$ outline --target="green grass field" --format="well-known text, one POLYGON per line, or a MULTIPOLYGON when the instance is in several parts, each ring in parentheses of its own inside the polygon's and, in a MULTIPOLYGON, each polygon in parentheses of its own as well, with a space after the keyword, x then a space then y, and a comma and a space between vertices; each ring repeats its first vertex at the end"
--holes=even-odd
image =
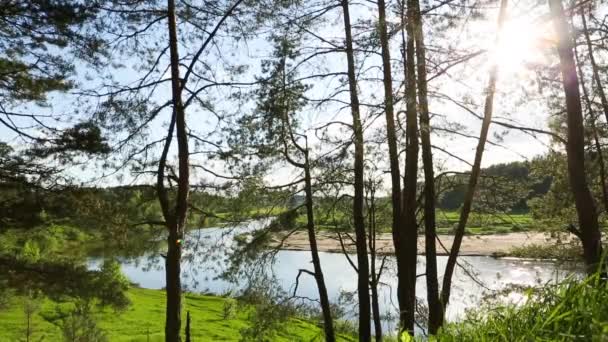
MULTIPOLYGON (((538 228, 534 226, 534 221, 530 214, 524 213, 511 213, 483 214, 474 212, 470 214, 466 230, 468 235, 504 234, 514 232, 534 230, 538 228)), ((336 223, 339 229, 347 229, 349 219, 344 212, 337 211, 330 214, 322 210, 318 210, 315 214, 315 222, 317 230, 336 230, 336 223)), ((437 227, 438 234, 452 234, 458 222, 460 213, 459 211, 450 211, 438 209, 436 213, 437 227)), ((274 207, 272 208, 262 208, 249 212, 250 217, 255 218, 271 216, 277 216, 287 209, 283 207, 274 207)), ((306 228, 306 218, 305 211, 301 210, 295 220, 294 225, 302 229, 306 228)), ((390 217, 381 217, 378 221, 380 231, 385 232, 390 232, 390 217)), ((290 229, 294 227, 282 227, 285 229, 290 229)), ((227 216, 227 214, 221 214, 217 216, 227 216)), ((385 215, 391 215, 387 212, 384 212, 385 215)))
MULTIPOLYGON (((533 230, 535 228, 532 217, 528 214, 487 214, 471 213, 468 221, 466 230, 469 235, 504 234, 514 232, 533 230)), ((437 230, 438 234, 453 234, 453 230, 457 225, 460 213, 457 211, 449 211, 437 210, 436 214, 437 230)), ((320 219, 317 223, 317 228, 321 230, 330 230, 335 229, 335 226, 326 221, 320 219)), ((390 231, 389 223, 391 219, 385 219, 381 221, 385 223, 379 227, 381 231, 386 232, 390 231)), ((303 227, 305 225, 306 219, 304 215, 300 215, 297 219, 296 223, 303 227)))
MULTIPOLYGON (((117 313, 111 309, 95 311, 95 316, 100 326, 106 333, 109 341, 164 341, 164 324, 165 296, 164 291, 134 288, 128 291, 132 304, 126 311, 117 313)), ((240 330, 249 326, 247 310, 239 310, 232 319, 224 319, 223 314, 225 298, 210 296, 189 294, 185 296, 183 320, 185 325, 185 311, 189 309, 191 316, 191 330, 193 341, 239 341, 241 337, 240 330)), ((70 302, 60 303, 46 299, 41 302, 40 310, 33 316, 34 333, 31 341, 62 341, 62 334, 57 313, 58 308, 66 309, 74 304, 70 302)), ((26 323, 23 297, 16 297, 11 299, 7 307, 0 310, 0 341, 7 342, 24 340, 26 323)), ((321 329, 315 325, 306 321, 298 319, 290 319, 272 341, 303 341, 320 340, 321 329)), ((351 340, 342 336, 341 341, 351 340)))
MULTIPOLYGON (((473 235, 496 234, 503 234, 513 232, 533 230, 533 218, 528 214, 481 214, 472 212, 467 223, 467 233, 473 235)), ((451 234, 453 230, 457 225, 460 213, 457 211, 447 211, 437 210, 437 230, 439 234, 451 234)))

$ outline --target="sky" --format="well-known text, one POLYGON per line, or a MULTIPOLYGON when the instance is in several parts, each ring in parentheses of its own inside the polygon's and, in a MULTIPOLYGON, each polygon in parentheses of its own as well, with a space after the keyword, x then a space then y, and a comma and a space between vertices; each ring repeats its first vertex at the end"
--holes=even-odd
MULTIPOLYGON (((496 120, 514 122, 521 126, 546 128, 549 112, 544 94, 539 95, 535 65, 554 65, 557 61, 554 45, 551 41, 551 26, 547 18, 548 6, 528 1, 511 1, 508 10, 509 15, 499 48, 494 49, 498 4, 490 5, 483 9, 484 18, 461 18, 464 23, 440 32, 427 23, 425 36, 430 67, 465 51, 486 50, 476 58, 452 68, 444 74, 430 81, 429 90, 433 93, 447 94, 452 99, 470 101, 476 113, 482 114, 489 68, 493 60, 500 64, 494 111, 496 120), (454 55, 433 52, 453 48, 454 55)), ((204 57, 207 72, 218 80, 228 80, 230 77, 225 65, 248 64, 247 71, 240 76, 239 82, 252 82, 260 72, 260 62, 271 54, 270 45, 264 40, 268 32, 240 41, 218 40, 218 45, 204 57)), ((490 140, 501 146, 487 145, 482 166, 533 158, 546 152, 551 143, 547 136, 536 136, 491 125, 490 140)), ((457 132, 473 136, 478 136, 481 121, 449 101, 431 97, 430 104, 433 122, 440 127, 458 124, 457 132)), ((347 93, 338 97, 343 103, 333 103, 319 108, 310 106, 299 115, 311 143, 317 141, 314 132, 315 128, 334 120, 351 122, 347 93)), ((360 97, 362 103, 379 103, 383 97, 379 56, 371 55, 358 56, 360 97)), ((433 144, 465 160, 472 161, 477 140, 438 131, 433 132, 433 144)), ((235 93, 235 88, 214 88, 204 95, 213 101, 215 111, 232 115, 253 109, 252 101, 239 106, 229 98, 235 93)), ((312 59, 301 68, 300 75, 318 74, 331 71, 346 71, 345 53, 335 53, 312 59)), ((99 163, 91 162, 86 168, 74 168, 69 171, 74 177, 100 185, 113 185, 134 180, 128 172, 123 172, 120 180, 113 177, 100 179, 99 163)), ((315 34, 340 45, 343 41, 342 16, 339 8, 331 12, 326 23, 314 28, 315 34)), ((206 134, 216 129, 218 123, 212 115, 194 106, 188 110, 188 126, 194 131, 206 134)), ((74 112, 74 98, 63 94, 51 94, 49 108, 26 107, 22 110, 56 114, 74 112)), ((312 98, 324 98, 340 83, 340 77, 306 80, 312 88, 307 95, 312 98)), ((391 43, 395 93, 398 97, 403 90, 399 86, 403 74, 399 59, 399 37, 394 37, 391 43)), ((129 82, 142 75, 133 67, 139 61, 133 58, 123 60, 124 68, 112 71, 112 76, 121 82, 129 82)), ((468 165, 438 150, 434 153, 438 169, 464 171, 468 169, 468 165)), ((351 6, 352 21, 376 19, 375 4, 365 3, 351 6)), ((150 139, 157 139, 165 134, 169 113, 165 113, 149 127, 150 139)), ((372 120, 370 110, 364 107, 362 113, 367 126, 366 137, 386 124, 383 117, 372 120)), ((298 176, 289 168, 278 167, 268 179, 275 183, 288 182, 298 176)), ((329 45, 304 36, 302 58, 321 47, 329 45)), ((83 66, 74 79, 92 89, 100 87, 101 81, 88 79, 83 66)), ((150 99, 160 103, 165 102, 170 94, 168 86, 160 86, 150 99)), ((17 146, 22 143, 2 126, 0 134, 17 146)), ((197 50, 197 41, 179 47, 182 55, 197 50)), ((346 134, 337 125, 330 128, 329 133, 338 136, 346 134)), ((195 173, 195 179, 217 181, 214 177, 195 173)), ((163 40, 164 24, 159 27, 158 39, 163 40)), ((221 164, 215 163, 215 170, 223 172, 221 164)), ((394 24, 398 20, 393 14, 388 19, 394 24)), ((193 156, 194 162, 205 162, 197 156, 193 156)), ((403 104, 397 103, 396 110, 403 110, 403 104)), ((326 146, 321 146, 317 151, 321 154, 326 146)), ((190 34, 189 28, 180 33, 190 34)), ((168 76, 159 72, 158 77, 168 76)), ((430 69, 430 78, 434 70, 430 69)))

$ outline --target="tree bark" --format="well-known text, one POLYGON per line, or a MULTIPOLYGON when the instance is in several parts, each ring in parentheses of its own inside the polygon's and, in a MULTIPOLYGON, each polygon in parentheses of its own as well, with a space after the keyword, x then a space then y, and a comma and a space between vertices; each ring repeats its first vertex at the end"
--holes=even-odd
POLYGON ((368 239, 370 258, 370 277, 371 275, 370 284, 371 291, 372 311, 374 324, 375 340, 377 342, 381 342, 383 338, 381 319, 380 308, 378 297, 378 286, 382 269, 382 266, 379 272, 376 269, 376 259, 377 255, 376 250, 376 206, 375 193, 376 189, 372 179, 369 179, 369 201, 367 204, 368 210, 368 227, 369 235, 368 239))
POLYGON ((558 50, 562 80, 566 101, 567 123, 567 142, 566 146, 569 182, 574 196, 577 211, 579 227, 579 234, 583 247, 584 258, 588 273, 594 273, 597 269, 601 256, 601 233, 599 229, 598 220, 595 204, 587 183, 585 171, 584 144, 584 129, 579 86, 574 58, 572 37, 569 31, 561 0, 550 0, 549 3, 554 27, 558 37, 558 50))
POLYGON ((419 0, 413 0, 414 9, 415 41, 418 77, 417 77, 421 141, 424 176, 424 207, 425 241, 426 275, 427 297, 429 313, 428 320, 428 332, 432 335, 436 334, 443 321, 443 309, 439 300, 439 288, 437 272, 436 242, 435 183, 431 138, 430 133, 431 129, 428 102, 428 95, 426 60, 426 53, 419 0))
MULTIPOLYGON (((291 111, 290 104, 283 101, 284 110, 282 120, 283 124, 282 129, 283 154, 286 160, 293 166, 304 170, 305 194, 305 203, 307 214, 307 230, 311 255, 314 271, 314 277, 317 284, 322 312, 324 320, 324 329, 326 341, 335 342, 335 335, 331 310, 329 299, 319 256, 314 220, 314 203, 311 171, 308 143, 303 147, 298 143, 292 128, 289 112, 291 111), (304 155, 304 163, 300 163, 291 158, 289 154, 288 141, 300 152, 304 155)), ((287 64, 284 57, 281 62, 282 84, 282 90, 286 99, 287 95, 286 87, 287 83, 285 65, 287 64)))
MULTIPOLYGON (((484 108, 484 115, 479 139, 476 151, 474 163, 472 168, 459 219, 454 238, 454 240, 446 266, 443 281, 440 300, 444 313, 448 304, 451 290, 451 283, 465 229, 471 209, 473 200, 481 169, 481 163, 484 151, 488 133, 492 118, 494 97, 498 72, 498 66, 495 61, 491 66, 484 108)), ((498 28, 496 41, 498 42, 506 16, 507 0, 502 0, 501 3, 498 21, 498 28)))
POLYGON ((333 342, 336 340, 334 330, 330 304, 326 286, 318 252, 314 220, 312 183, 310 171, 310 166, 308 154, 308 150, 306 150, 305 155, 304 172, 305 170, 305 191, 306 199, 307 221, 307 228, 310 247, 315 278, 318 288, 324 322, 325 340, 329 342, 333 342))
POLYGON ((358 273, 359 326, 359 341, 371 341, 370 311, 369 276, 369 264, 368 260, 365 227, 365 220, 363 212, 364 196, 364 149, 363 130, 360 117, 360 112, 355 71, 354 53, 351 29, 349 6, 348 0, 341 0, 343 11, 349 86, 351 105, 351 112, 353 119, 354 143, 355 148, 354 159, 354 188, 353 211, 355 229, 358 273))
MULTIPOLYGON (((181 90, 181 81, 179 73, 179 62, 175 8, 175 0, 168 0, 168 25, 170 52, 171 76, 173 111, 178 149, 178 182, 175 208, 173 213, 165 216, 169 232, 167 241, 168 245, 168 250, 166 258, 166 312, 165 341, 170 342, 181 342, 180 332, 181 328, 181 257, 182 241, 186 220, 189 191, 189 155, 185 113, 182 101, 181 90)), ((170 213, 166 191, 161 191, 158 198, 166 207, 162 212, 170 213), (162 195, 165 199, 160 199, 162 195)), ((164 180, 159 176, 160 188, 164 188, 163 184, 164 180)), ((165 160, 168 148, 163 153, 165 160)))
POLYGON ((403 265, 400 271, 398 282, 398 298, 400 310, 400 333, 405 332, 413 336, 415 323, 417 254, 417 221, 416 216, 417 200, 418 155, 419 151, 417 115, 416 104, 416 92, 415 47, 413 13, 414 6, 412 0, 408 0, 407 7, 407 18, 403 18, 402 12, 402 20, 406 19, 407 42, 405 50, 406 94, 406 145, 405 172, 402 219, 404 224, 403 231, 403 241, 401 245, 401 249, 398 253, 402 255, 403 265))
MULTIPOLYGON (((405 272, 405 249, 402 245, 405 240, 402 220, 401 189, 401 176, 399 164, 399 154, 397 146, 397 138, 395 126, 393 90, 392 87, 392 72, 389 41, 386 20, 386 5, 384 0, 378 0, 379 36, 380 37, 383 71, 384 95, 384 106, 386 121, 387 143, 388 144, 391 179, 392 228, 393 241, 397 265, 398 282, 402 283, 405 272)), ((376 325, 376 340, 379 341, 378 333, 378 329, 382 329, 379 321, 376 325)), ((378 291, 373 286, 371 292, 378 291)), ((372 261, 372 268, 375 267, 374 261, 372 261)))

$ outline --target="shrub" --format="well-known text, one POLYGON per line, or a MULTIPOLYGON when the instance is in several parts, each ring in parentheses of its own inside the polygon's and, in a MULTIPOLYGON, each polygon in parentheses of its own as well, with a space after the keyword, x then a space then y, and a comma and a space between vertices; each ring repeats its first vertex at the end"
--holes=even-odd
POLYGON ((232 298, 226 298, 223 305, 222 316, 223 319, 226 320, 234 319, 236 317, 238 306, 238 304, 236 300, 232 298))
POLYGON ((547 245, 531 244, 513 248, 508 254, 511 256, 520 258, 543 259, 553 259, 565 261, 572 260, 580 260, 582 249, 580 245, 576 243, 569 243, 565 244, 557 243, 555 244, 547 245))
POLYGON ((448 325, 439 333, 438 341, 597 341, 608 341, 608 282, 596 275, 581 281, 572 278, 564 281, 560 284, 526 290, 527 302, 521 306, 507 305, 495 307, 490 310, 470 313, 464 321, 448 325))
POLYGON ((92 290, 95 291, 99 301, 100 306, 111 306, 117 310, 122 310, 127 308, 131 303, 126 294, 129 287, 129 279, 122 273, 120 264, 115 259, 106 259, 103 264, 97 276, 95 284, 96 288, 92 290))
POLYGON ((86 302, 78 302, 73 310, 67 314, 61 322, 61 327, 64 339, 67 342, 104 342, 108 341, 106 334, 98 327, 97 323, 92 314, 90 304, 86 302))
POLYGON ((286 294, 279 289, 273 289, 256 282, 253 286, 245 290, 243 294, 240 298, 241 304, 248 306, 250 308, 248 318, 249 326, 241 330, 241 340, 246 341, 270 341, 274 340, 278 332, 287 321, 297 315, 297 310, 293 304, 288 300, 286 294))

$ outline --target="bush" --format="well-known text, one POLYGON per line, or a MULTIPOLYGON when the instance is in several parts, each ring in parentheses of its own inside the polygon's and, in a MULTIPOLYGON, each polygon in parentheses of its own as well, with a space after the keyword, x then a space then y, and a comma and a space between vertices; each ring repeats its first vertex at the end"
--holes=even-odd
POLYGON ((91 312, 91 307, 89 303, 85 302, 79 302, 72 311, 65 316, 61 323, 64 341, 69 342, 104 342, 108 341, 106 334, 98 326, 91 312))
POLYGON ((111 306, 117 310, 125 310, 131 303, 126 293, 129 288, 129 279, 122 273, 120 264, 115 259, 106 259, 97 275, 95 291, 98 298, 100 306, 111 306))
POLYGON ((596 275, 583 281, 572 279, 565 280, 561 284, 526 290, 527 302, 521 306, 507 305, 492 308, 486 311, 471 312, 464 321, 448 325, 439 333, 438 341, 604 341, 608 340, 608 282, 596 275))
POLYGON ((236 316, 238 309, 238 304, 236 300, 232 298, 226 298, 223 305, 222 316, 223 319, 226 320, 234 319, 236 316))
POLYGON ((250 308, 248 318, 249 326, 240 331, 242 341, 271 341, 275 339, 278 332, 289 319, 295 317, 298 313, 296 308, 287 298, 286 294, 279 289, 270 288, 259 283, 255 283, 253 286, 245 290, 243 294, 239 299, 241 304, 250 308))
POLYGON ((516 223, 512 225, 511 230, 513 232, 519 232, 526 231, 526 227, 525 229, 522 225, 516 223))
POLYGON ((513 248, 508 254, 511 256, 520 258, 543 259, 554 259, 563 261, 576 260, 580 260, 582 255, 582 247, 577 243, 569 243, 565 244, 557 243, 550 245, 545 245, 531 244, 513 248))

